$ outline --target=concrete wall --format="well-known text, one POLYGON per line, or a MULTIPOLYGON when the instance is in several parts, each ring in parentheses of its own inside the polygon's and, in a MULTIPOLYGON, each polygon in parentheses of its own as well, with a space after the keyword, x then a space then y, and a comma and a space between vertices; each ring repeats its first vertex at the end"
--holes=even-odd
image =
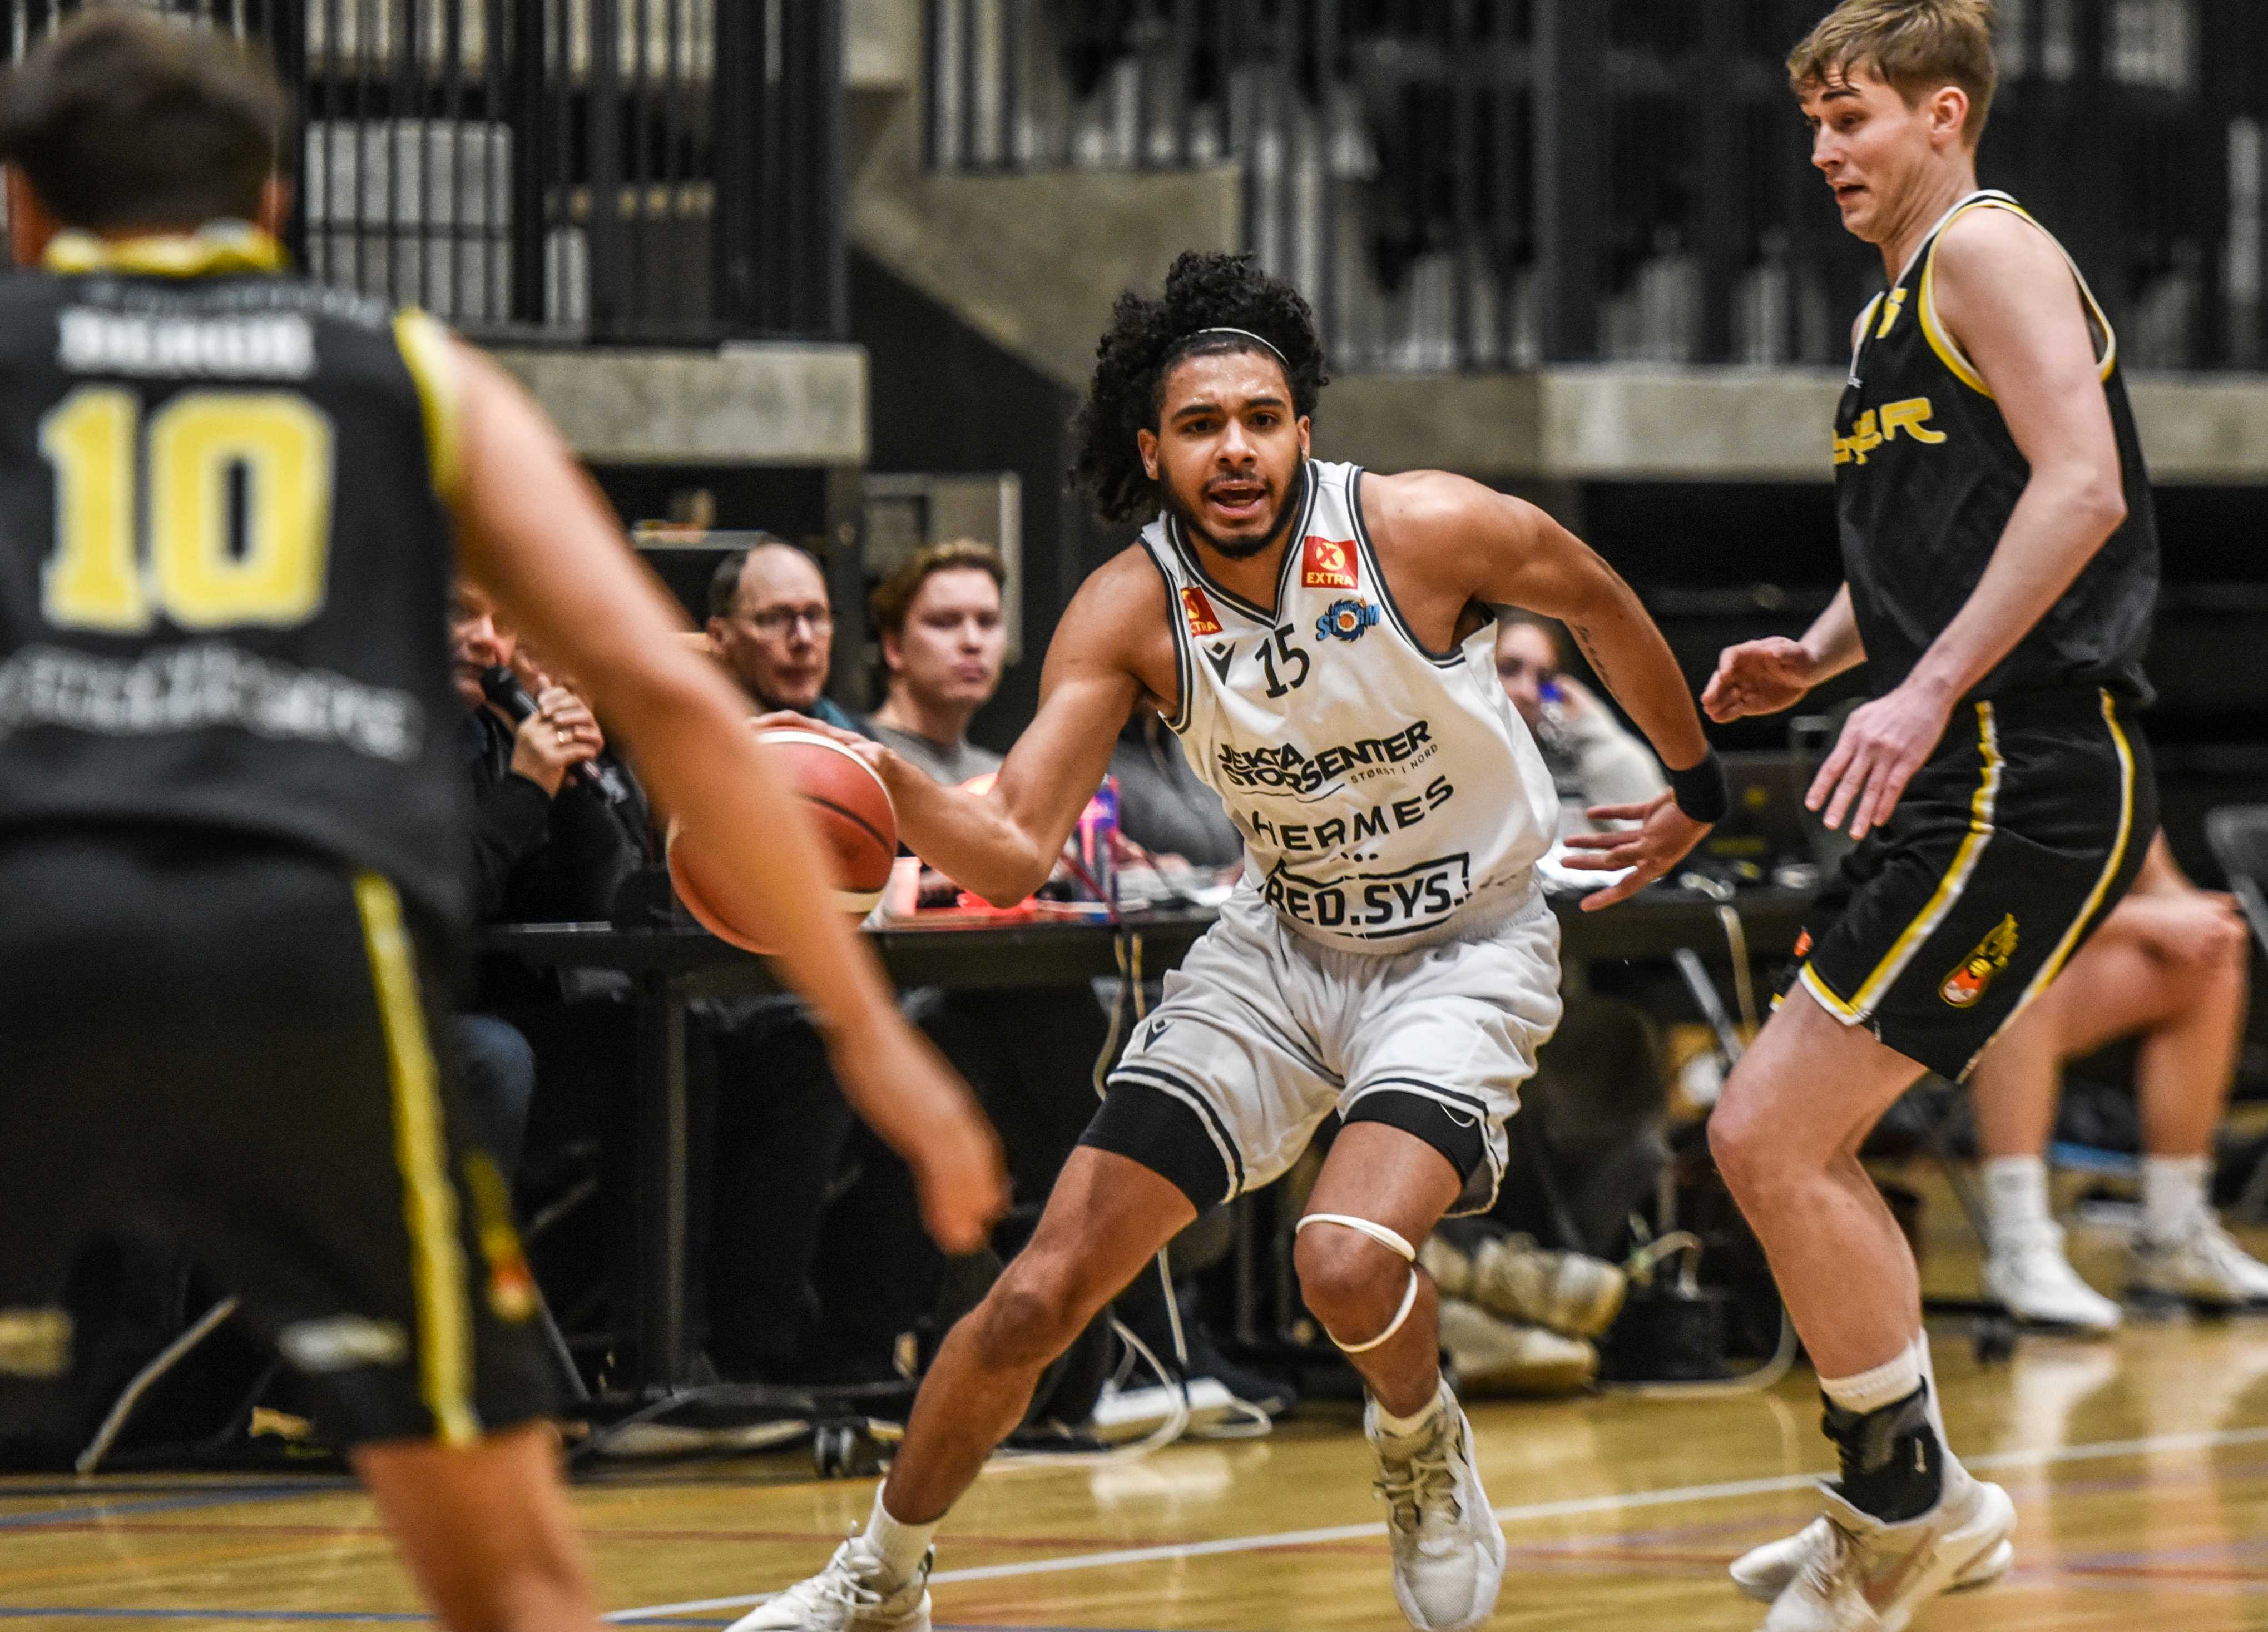
MULTIPOLYGON (((1828 436, 1843 379, 1832 371, 1734 368, 1681 370, 1599 366, 1559 368, 1525 374, 1361 375, 1339 378, 1326 392, 1317 425, 1318 452, 1389 470, 1429 467, 1506 481, 1633 480, 1831 481, 1828 436)), ((2268 377, 2144 376, 2132 386, 2136 414, 2154 480, 2173 484, 2268 484, 2268 377)))
POLYGON ((1241 180, 1231 167, 1193 173, 1037 172, 1027 174, 970 175, 930 173, 922 165, 919 97, 906 95, 866 100, 856 120, 850 231, 853 243, 895 276, 956 312, 981 334, 1068 387, 1083 388, 1093 365, 1094 344, 1119 291, 1130 285, 1155 291, 1179 252, 1236 248, 1241 236, 1241 180))
POLYGON ((497 357, 531 390, 585 460, 601 465, 815 467, 863 466, 868 459, 869 422, 867 357, 862 348, 844 345, 744 344, 703 352, 637 349, 499 349, 497 357))

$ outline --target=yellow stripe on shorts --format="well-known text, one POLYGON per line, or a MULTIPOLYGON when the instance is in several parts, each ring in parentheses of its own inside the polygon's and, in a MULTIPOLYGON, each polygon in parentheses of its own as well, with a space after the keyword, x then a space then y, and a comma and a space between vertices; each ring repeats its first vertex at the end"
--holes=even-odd
POLYGON ((415 963, 394 886, 379 875, 364 872, 356 878, 354 886, 389 1058, 396 1159, 403 1187, 418 1331, 417 1349, 420 1394, 433 1417, 437 1438, 451 1446, 469 1444, 482 1432, 470 1400, 470 1330, 467 1275, 455 1195, 448 1179, 436 1064, 427 1031, 415 963))
POLYGON ((2003 768, 1992 702, 1976 703, 1983 771, 1971 803, 1971 822, 1953 861, 1921 913, 1912 921, 1851 999, 1851 1007, 1860 1014, 1870 1013, 1882 995, 1901 974, 1924 943, 1959 901, 1977 864, 1984 846, 1994 832, 1995 805, 2003 768))

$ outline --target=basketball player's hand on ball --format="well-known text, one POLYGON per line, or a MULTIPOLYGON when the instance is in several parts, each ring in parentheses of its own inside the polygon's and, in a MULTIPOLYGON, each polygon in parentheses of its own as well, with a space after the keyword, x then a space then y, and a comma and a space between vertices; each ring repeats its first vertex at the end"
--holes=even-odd
POLYGON ((1709 830, 1709 826, 1690 817, 1676 805, 1673 794, 1666 790, 1649 802, 1591 807, 1587 813, 1595 822, 1637 822, 1636 827, 1570 835, 1564 842, 1570 853, 1565 864, 1570 870, 1602 872, 1628 870, 1624 876, 1583 899, 1581 910, 1593 912, 1622 901, 1668 872, 1709 830))
POLYGON ((1007 1207, 1007 1189, 1000 1143, 964 1083, 929 1041, 909 1025, 900 1022, 867 1028, 829 1040, 829 1055, 846 1099, 872 1128, 905 1160, 914 1174, 924 1227, 943 1251, 957 1256, 984 1246, 991 1225, 1007 1207))
POLYGON ((1815 683, 1813 656, 1800 642, 1784 637, 1771 637, 1732 646, 1722 651, 1718 666, 1699 698, 1704 710, 1717 724, 1781 711, 1798 702, 1815 683))
POLYGON ((775 729, 798 731, 821 736, 854 753, 879 772, 888 752, 885 746, 870 738, 828 724, 811 717, 789 709, 757 715, 749 721, 750 727, 760 733, 775 729))
POLYGON ((1911 777, 1926 760, 1946 731, 1950 715, 1950 701, 1909 682, 1853 711, 1805 798, 1808 810, 1823 812, 1823 826, 1834 831, 1849 817, 1848 835, 1856 840, 1889 820, 1911 777))

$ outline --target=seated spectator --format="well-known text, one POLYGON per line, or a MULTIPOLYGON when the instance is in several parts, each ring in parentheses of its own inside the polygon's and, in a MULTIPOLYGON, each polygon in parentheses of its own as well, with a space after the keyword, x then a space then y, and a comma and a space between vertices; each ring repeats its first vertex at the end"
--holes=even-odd
MULTIPOLYGON (((467 709, 460 728, 463 757, 475 811, 471 876, 476 921, 485 923, 603 916, 621 880, 638 862, 638 849, 629 830, 593 791, 568 779, 572 767, 601 758, 606 744, 598 723, 580 697, 533 667, 485 595, 469 584, 458 586, 452 612, 454 685, 467 709), (489 700, 480 683, 484 672, 496 665, 513 669, 535 701, 536 712, 516 723, 489 700)), ((484 1141, 508 1178, 517 1168, 536 1077, 536 1058, 523 1031, 494 1012, 458 1016, 452 1031, 484 1141)), ((537 978, 514 966, 490 971, 478 996, 482 1008, 527 1007, 532 998, 556 999, 556 991, 531 992, 537 978)), ((643 806, 631 818, 631 827, 643 826, 643 806)))
POLYGON ((967 741, 968 723, 997 690, 1005 658, 1006 636, 1001 617, 1005 565, 992 547, 971 540, 953 540, 922 548, 875 589, 869 603, 888 678, 886 699, 867 722, 871 733, 941 783, 958 784, 1000 766, 1001 756, 967 741))
POLYGON ((2064 1064, 2124 1038, 2141 1039, 2135 1079, 2143 1136, 2141 1224, 2132 1244, 2130 1292, 2228 1308, 2268 1301, 2268 1267, 2244 1253, 2220 1226, 2208 1203, 2209 1150, 2229 1096, 2247 1011, 2250 936, 2229 896, 2198 890, 2181 873, 2161 836, 2155 840, 2133 887, 2059 976, 1997 1037, 1970 1073, 1990 1228, 1983 1287, 2021 1318, 2102 1333, 2120 1324, 2120 1307, 2084 1283, 2064 1255, 2061 1231, 2050 1215, 2044 1161, 2064 1064))
POLYGON ((865 728, 823 694, 831 665, 834 614, 823 572, 807 552, 767 534, 761 542, 723 556, 710 582, 707 633, 714 652, 763 712, 799 712, 829 725, 864 733, 865 728))
POLYGON ((1499 611, 1495 658, 1500 683, 1535 739, 1557 788, 1569 824, 1563 831, 1589 831, 1591 824, 1583 813, 1591 805, 1641 803, 1654 798, 1669 785, 1645 741, 1622 725, 1609 708, 1580 684, 1563 673, 1564 647, 1556 624, 1526 612, 1506 609, 1499 611))
MULTIPOLYGON (((781 1382, 804 1378, 810 1370, 821 1312, 812 1283, 825 1211, 844 1167, 857 1121, 832 1076, 822 1043, 799 999, 783 995, 704 1000, 694 1007, 715 1060, 713 1100, 696 1104, 711 1126, 695 1143, 696 1307, 706 1304, 706 1353, 718 1373, 733 1380, 781 1382)), ((835 616, 824 575, 807 552, 766 534, 755 544, 722 556, 710 579, 706 629, 712 652, 740 682, 760 713, 791 712, 863 735, 865 726, 823 694, 832 665, 835 616)))

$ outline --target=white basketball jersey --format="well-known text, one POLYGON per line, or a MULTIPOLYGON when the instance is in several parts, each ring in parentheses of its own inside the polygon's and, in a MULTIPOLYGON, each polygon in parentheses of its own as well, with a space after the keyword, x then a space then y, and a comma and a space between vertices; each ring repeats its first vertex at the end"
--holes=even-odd
POLYGON ((1532 866, 1549 847, 1559 816, 1554 785, 1532 738, 1496 680, 1492 626, 1484 626, 1452 653, 1431 653, 1415 638, 1391 598, 1361 518, 1357 466, 1309 461, 1271 615, 1209 577, 1178 524, 1163 515, 1140 538, 1167 582, 1175 636, 1180 710, 1169 722, 1197 775, 1219 794, 1247 842, 1247 878, 1292 927, 1312 938, 1354 951, 1393 952, 1465 919, 1512 909, 1533 892, 1532 866))

